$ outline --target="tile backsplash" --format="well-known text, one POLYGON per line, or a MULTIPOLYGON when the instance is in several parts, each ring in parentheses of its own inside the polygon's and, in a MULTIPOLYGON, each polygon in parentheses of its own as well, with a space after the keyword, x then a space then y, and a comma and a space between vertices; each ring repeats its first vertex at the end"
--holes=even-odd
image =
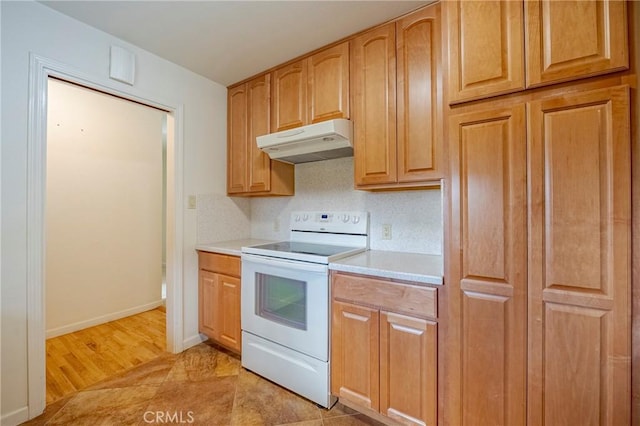
POLYGON ((254 198, 228 197, 223 194, 211 194, 197 195, 197 243, 203 243, 252 237, 275 240, 285 240, 289 238, 289 214, 295 210, 345 210, 368 211, 370 215, 370 249, 442 255, 442 191, 438 189, 380 192, 357 191, 353 189, 353 157, 309 163, 295 165, 296 195, 292 197, 276 197, 254 198), (384 223, 392 226, 391 239, 382 239, 384 223))
POLYGON ((361 210, 370 212, 370 248, 376 250, 385 250, 442 255, 442 193, 440 189, 382 192, 357 191, 353 189, 353 157, 295 165, 296 193, 295 197, 252 198, 251 203, 251 236, 255 238, 282 240, 289 238, 289 217, 292 210, 361 210), (383 224, 392 224, 392 238, 388 240, 382 239, 383 224))

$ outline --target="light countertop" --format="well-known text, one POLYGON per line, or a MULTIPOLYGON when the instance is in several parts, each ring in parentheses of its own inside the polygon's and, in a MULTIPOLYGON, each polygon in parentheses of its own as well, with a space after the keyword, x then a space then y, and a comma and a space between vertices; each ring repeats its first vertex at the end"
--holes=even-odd
POLYGON ((375 276, 384 278, 404 280, 427 284, 443 285, 443 256, 388 251, 370 250, 363 253, 352 256, 332 262, 328 267, 333 270, 375 276))
POLYGON ((240 256, 242 247, 271 243, 276 242, 272 240, 254 239, 249 238, 247 239, 241 239, 224 241, 201 244, 196 245, 196 250, 229 255, 240 256))
MULTIPOLYGON (((329 263, 329 269, 339 271, 375 276, 383 278, 396 279, 421 283, 439 285, 443 284, 443 261, 442 256, 400 252, 374 250, 371 250, 329 263)), ((200 244, 196 245, 196 250, 236 256, 241 256, 241 247, 271 243, 276 241, 270 240, 248 238, 200 244)))

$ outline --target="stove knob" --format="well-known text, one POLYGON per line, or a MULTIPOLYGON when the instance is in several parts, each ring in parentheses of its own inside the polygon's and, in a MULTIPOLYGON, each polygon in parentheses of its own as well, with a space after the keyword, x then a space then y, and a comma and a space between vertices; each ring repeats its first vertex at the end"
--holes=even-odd
POLYGON ((303 217, 303 221, 307 221, 309 218, 308 214, 304 214, 303 217))
POLYGON ((298 222, 300 221, 300 216, 298 215, 295 216, 295 221, 298 222))
POLYGON ((355 224, 359 223, 360 219, 360 217, 358 216, 354 216, 352 220, 352 223, 355 224))
POLYGON ((343 222, 345 223, 349 222, 350 216, 345 214, 342 219, 343 222))

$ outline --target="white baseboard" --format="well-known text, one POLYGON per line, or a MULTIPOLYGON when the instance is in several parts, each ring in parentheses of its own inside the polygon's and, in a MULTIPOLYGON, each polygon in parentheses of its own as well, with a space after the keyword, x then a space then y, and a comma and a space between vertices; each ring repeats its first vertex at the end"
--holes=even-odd
POLYGON ((21 408, 10 413, 4 414, 0 419, 0 424, 3 426, 15 426, 25 422, 29 420, 28 413, 28 407, 25 406, 21 408))
POLYGON ((51 338, 70 333, 90 327, 133 315, 153 309, 164 305, 163 299, 143 305, 141 305, 117 312, 111 313, 97 317, 48 330, 46 330, 46 339, 51 338))
POLYGON ((183 341, 183 346, 184 350, 199 344, 208 339, 207 338, 206 336, 201 334, 196 335, 188 338, 183 341))

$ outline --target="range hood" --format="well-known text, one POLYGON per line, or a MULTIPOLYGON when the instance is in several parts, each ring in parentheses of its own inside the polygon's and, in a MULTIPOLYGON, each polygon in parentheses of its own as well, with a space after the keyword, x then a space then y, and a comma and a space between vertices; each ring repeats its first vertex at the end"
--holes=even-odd
POLYGON ((257 146, 269 155, 272 159, 294 164, 353 156, 352 135, 352 122, 346 119, 334 119, 301 127, 257 137, 257 146))

